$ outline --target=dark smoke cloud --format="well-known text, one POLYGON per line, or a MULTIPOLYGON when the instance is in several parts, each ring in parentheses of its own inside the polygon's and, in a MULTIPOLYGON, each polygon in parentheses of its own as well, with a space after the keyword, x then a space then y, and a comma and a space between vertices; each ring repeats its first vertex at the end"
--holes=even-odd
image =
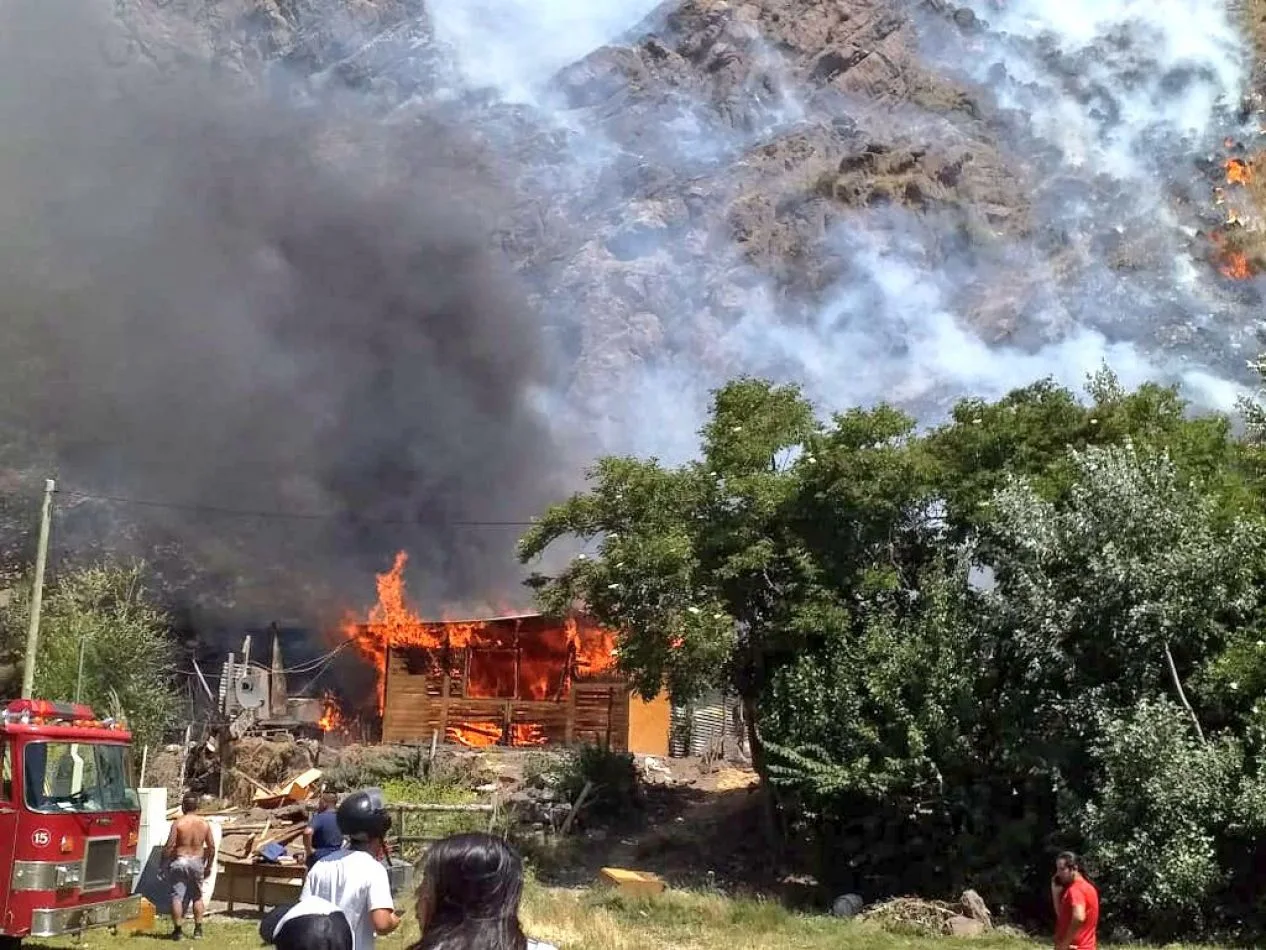
POLYGON ((462 169, 460 134, 436 126, 388 141, 351 107, 303 113, 240 91, 228 92, 194 67, 177 76, 107 65, 100 49, 110 24, 82 0, 10 0, 0 41, 0 288, 5 373, 0 378, 0 417, 6 441, 32 440, 50 447, 65 487, 134 498, 268 511, 329 512, 340 517, 313 521, 252 518, 84 503, 65 514, 58 530, 64 547, 101 541, 102 525, 142 522, 140 549, 160 538, 177 542, 195 561, 234 579, 267 580, 278 611, 303 608, 300 581, 354 600, 372 598, 369 571, 386 567, 398 546, 412 551, 411 581, 427 596, 470 603, 521 596, 512 562, 517 529, 455 526, 454 521, 515 521, 534 514, 553 496, 558 457, 531 396, 548 383, 534 323, 499 261, 489 257, 484 223, 473 209, 495 207, 494 191, 462 169))

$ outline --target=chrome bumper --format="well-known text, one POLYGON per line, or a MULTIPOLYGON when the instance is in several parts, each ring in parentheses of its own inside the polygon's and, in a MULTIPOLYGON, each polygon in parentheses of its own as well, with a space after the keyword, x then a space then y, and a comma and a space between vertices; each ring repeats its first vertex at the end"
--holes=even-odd
POLYGON ((55 909, 37 909, 33 910, 30 937, 47 937, 73 933, 97 927, 115 926, 132 920, 139 916, 141 895, 135 895, 122 899, 55 909))
MULTIPOLYGON (((14 861, 10 889, 17 891, 49 891, 80 887, 83 879, 83 861, 62 862, 14 861)), ((118 858, 115 880, 108 887, 121 885, 130 890, 141 869, 140 861, 132 855, 118 858)))

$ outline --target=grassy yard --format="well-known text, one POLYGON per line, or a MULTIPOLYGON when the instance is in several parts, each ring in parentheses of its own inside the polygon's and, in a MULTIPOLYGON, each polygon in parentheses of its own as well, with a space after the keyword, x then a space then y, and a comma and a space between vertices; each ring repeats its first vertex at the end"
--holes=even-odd
MULTIPOLYGON (((1004 935, 964 939, 907 937, 890 934, 871 925, 793 914, 774 904, 747 900, 733 900, 719 895, 676 892, 651 901, 627 901, 607 892, 559 890, 532 886, 525 897, 524 917, 531 936, 553 943, 563 950, 951 950, 968 947, 972 950, 1039 950, 1046 945, 1004 935)), ((87 934, 81 944, 69 939, 31 942, 28 950, 73 950, 146 950, 160 943, 168 922, 160 917, 159 933, 113 936, 103 930, 87 934)), ((259 950, 256 922, 212 917, 208 922, 206 940, 184 944, 198 950, 259 950)), ((403 950, 417 937, 416 926, 410 916, 403 933, 378 941, 379 950, 403 950)))

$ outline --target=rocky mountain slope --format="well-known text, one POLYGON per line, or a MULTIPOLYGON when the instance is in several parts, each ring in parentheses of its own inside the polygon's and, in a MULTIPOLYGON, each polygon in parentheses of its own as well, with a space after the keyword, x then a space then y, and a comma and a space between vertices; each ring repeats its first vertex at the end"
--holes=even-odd
MULTIPOLYGON (((542 7, 506 0, 117 0, 93 42, 125 99, 145 101, 164 83, 195 74, 219 95, 272 103, 267 135, 207 145, 210 157, 241 147, 259 161, 206 163, 212 174, 265 178, 224 194, 244 204, 230 224, 251 240, 251 214, 313 167, 328 175, 310 194, 276 199, 276 218, 296 218, 227 279, 246 285, 307 255, 309 283, 345 268, 356 294, 376 298, 372 313, 300 327, 298 316, 339 300, 265 277, 229 347, 210 319, 199 321, 195 345, 231 354, 229 382, 267 365, 264 397, 290 413, 262 427, 257 398, 224 418, 170 427, 170 455, 190 455, 206 431, 230 454, 249 429, 259 478, 174 479, 161 490, 210 505, 369 513, 345 532, 287 543, 331 554, 335 587, 350 588, 339 559, 352 547, 382 566, 395 546, 433 548, 420 569, 461 578, 443 589, 476 599, 507 588, 453 554, 457 536, 390 529, 415 518, 522 521, 571 484, 594 454, 611 450, 687 456, 709 387, 741 371, 797 380, 826 408, 890 398, 930 419, 963 393, 993 394, 1050 373, 1073 385, 1106 359, 1131 383, 1157 374, 1183 381, 1208 403, 1228 405, 1254 333, 1255 286, 1220 279, 1202 242, 1210 181, 1194 162, 1252 116, 1234 115, 1246 72, 1231 14, 1176 0, 1163 16, 1111 1, 1071 19, 1050 0, 711 0, 627 0, 542 7), (415 307, 441 279, 392 237, 388 248, 360 210, 425 202, 419 183, 452 199, 462 221, 518 277, 507 300, 476 305, 521 316, 514 328, 461 316, 471 333, 458 360, 445 339, 413 356, 415 307), (402 383, 430 359, 459 370, 423 397, 402 383), (303 208, 332 187, 356 216, 306 219, 303 208), (320 228, 367 237, 323 256, 320 228), (325 383, 358 372, 365 383, 333 401, 325 383), (341 446, 304 438, 305 427, 338 432, 341 446), (268 340, 266 353, 239 352, 253 334, 268 340), (293 292, 279 323, 269 308, 293 292), (318 356, 304 348, 317 337, 330 341, 318 356), (438 474, 426 457, 454 457, 438 474), (363 267, 385 248, 398 257, 363 267)), ((130 451, 61 456, 71 479, 153 495, 130 451)), ((214 559, 242 575, 241 550, 274 548, 253 531, 215 544, 214 559)), ((509 533, 474 541, 512 561, 509 533)), ((430 302, 447 313, 450 292, 436 289, 430 302)), ((198 200, 199 213, 219 215, 217 202, 198 200)), ((167 526, 187 538, 204 524, 167 526)), ((403 226, 384 213, 382 231, 403 226)))
POLYGON ((422 0, 177 2, 158 7, 149 0, 121 0, 118 13, 132 53, 163 69, 177 68, 189 56, 207 57, 229 76, 258 84, 286 81, 314 97, 339 87, 366 94, 363 104, 387 115, 383 136, 405 136, 429 123, 460 122, 472 160, 513 188, 514 202, 501 215, 496 238, 531 284, 559 339, 577 403, 592 404, 630 366, 678 355, 728 373, 743 368, 717 345, 751 303, 745 290, 762 281, 796 309, 811 308, 846 271, 845 255, 828 248, 827 235, 856 210, 895 206, 944 219, 942 226, 987 240, 1026 229, 1024 173, 1001 154, 978 90, 967 89, 926 66, 919 54, 918 24, 936 18, 967 37, 980 28, 974 14, 938 3, 908 5, 897 0, 765 0, 761 4, 695 0, 658 7, 622 41, 602 48, 559 72, 546 87, 546 109, 508 105, 484 90, 459 89, 455 66, 431 29, 422 0), (593 161, 576 153, 597 140, 605 153, 593 161))

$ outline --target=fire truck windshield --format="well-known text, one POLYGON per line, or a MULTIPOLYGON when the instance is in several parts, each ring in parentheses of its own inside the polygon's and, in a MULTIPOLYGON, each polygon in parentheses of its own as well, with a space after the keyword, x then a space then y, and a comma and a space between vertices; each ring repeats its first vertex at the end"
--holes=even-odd
POLYGON ((139 809, 139 799, 132 780, 130 749, 126 745, 64 742, 31 742, 24 747, 24 792, 27 807, 34 811, 49 813, 97 812, 139 809))

